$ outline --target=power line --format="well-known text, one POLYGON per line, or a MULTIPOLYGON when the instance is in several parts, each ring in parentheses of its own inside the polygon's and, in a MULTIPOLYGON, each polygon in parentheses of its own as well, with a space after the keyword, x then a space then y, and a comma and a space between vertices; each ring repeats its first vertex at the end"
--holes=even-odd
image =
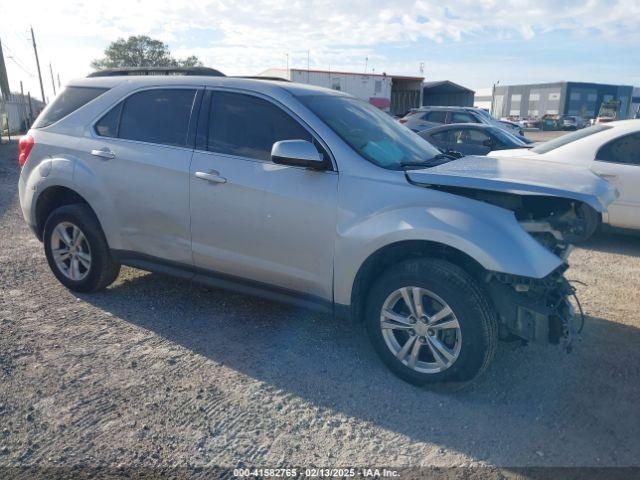
POLYGON ((26 73, 32 77, 35 76, 33 72, 28 69, 25 64, 27 63, 21 58, 17 55, 15 49, 11 48, 6 42, 3 42, 3 46, 8 52, 7 58, 11 59, 14 63, 26 73))
POLYGON ((52 63, 50 61, 49 67, 50 67, 51 82, 52 82, 53 91, 54 97, 56 94, 56 88, 53 71, 52 67, 52 63))
POLYGON ((11 60, 22 70, 31 77, 35 77, 35 75, 25 67, 13 56, 12 55, 8 55, 7 58, 11 60))

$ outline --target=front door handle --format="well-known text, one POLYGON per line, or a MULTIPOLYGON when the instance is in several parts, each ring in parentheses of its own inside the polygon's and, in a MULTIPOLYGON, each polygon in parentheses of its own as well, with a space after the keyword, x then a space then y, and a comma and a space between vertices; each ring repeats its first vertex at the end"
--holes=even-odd
POLYGON ((218 172, 214 171, 208 172, 210 173, 197 171, 195 174, 196 177, 213 183, 217 183, 222 184, 226 183, 226 178, 220 176, 218 172))
POLYGON ((111 159, 115 158, 115 154, 109 149, 107 148, 104 148, 100 149, 95 149, 91 150, 90 154, 104 159, 111 159))

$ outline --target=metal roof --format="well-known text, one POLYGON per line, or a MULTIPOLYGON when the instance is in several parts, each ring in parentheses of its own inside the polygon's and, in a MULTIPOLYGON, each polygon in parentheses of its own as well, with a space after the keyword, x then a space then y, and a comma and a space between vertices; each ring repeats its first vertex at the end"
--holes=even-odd
POLYGON ((440 81, 429 81, 423 83, 423 88, 430 91, 430 93, 447 93, 468 92, 475 93, 474 91, 468 88, 462 86, 453 82, 446 80, 440 81))

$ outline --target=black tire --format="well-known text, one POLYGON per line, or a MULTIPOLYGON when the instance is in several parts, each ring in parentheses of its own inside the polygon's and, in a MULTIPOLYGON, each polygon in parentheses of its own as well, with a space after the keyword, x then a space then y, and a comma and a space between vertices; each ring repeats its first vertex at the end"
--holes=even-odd
POLYGON ((118 276, 121 265, 113 261, 105 236, 95 215, 89 206, 85 204, 72 204, 59 207, 50 214, 45 223, 43 236, 46 258, 53 273, 60 282, 72 291, 87 293, 102 290, 111 284, 118 276), (53 257, 51 240, 54 229, 62 222, 68 222, 78 227, 84 235, 91 252, 91 264, 83 279, 76 281, 71 279, 59 268, 53 257))
POLYGON ((599 213, 587 204, 582 204, 577 207, 577 216, 585 222, 585 228, 582 233, 571 238, 571 243, 583 243, 590 239, 598 230, 601 224, 601 217, 599 213))
POLYGON ((476 378, 487 369, 495 353, 498 339, 496 314, 486 295, 475 280, 461 268, 445 260, 432 258, 419 258, 405 261, 385 271, 370 290, 367 301, 365 324, 374 348, 389 369, 404 380, 417 385, 422 385, 446 382, 458 382, 463 384, 476 378), (380 323, 382 307, 387 298, 399 289, 410 286, 422 288, 434 293, 448 304, 458 322, 461 334, 460 347, 457 359, 445 370, 435 373, 418 372, 401 362, 390 349, 385 341, 380 323))

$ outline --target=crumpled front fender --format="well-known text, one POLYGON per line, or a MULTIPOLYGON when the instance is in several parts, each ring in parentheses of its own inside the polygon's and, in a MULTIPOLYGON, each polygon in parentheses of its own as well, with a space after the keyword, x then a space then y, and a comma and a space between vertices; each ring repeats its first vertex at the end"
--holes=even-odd
POLYGON ((336 244, 335 277, 335 303, 349 305, 351 301, 351 290, 359 268, 369 256, 386 246, 403 241, 427 241, 439 243, 458 250, 470 256, 487 270, 534 278, 542 278, 565 262, 545 248, 522 228, 511 211, 481 202, 446 193, 424 189, 422 194, 428 197, 422 204, 430 206, 414 206, 391 209, 368 216, 358 223, 340 225, 336 244))

